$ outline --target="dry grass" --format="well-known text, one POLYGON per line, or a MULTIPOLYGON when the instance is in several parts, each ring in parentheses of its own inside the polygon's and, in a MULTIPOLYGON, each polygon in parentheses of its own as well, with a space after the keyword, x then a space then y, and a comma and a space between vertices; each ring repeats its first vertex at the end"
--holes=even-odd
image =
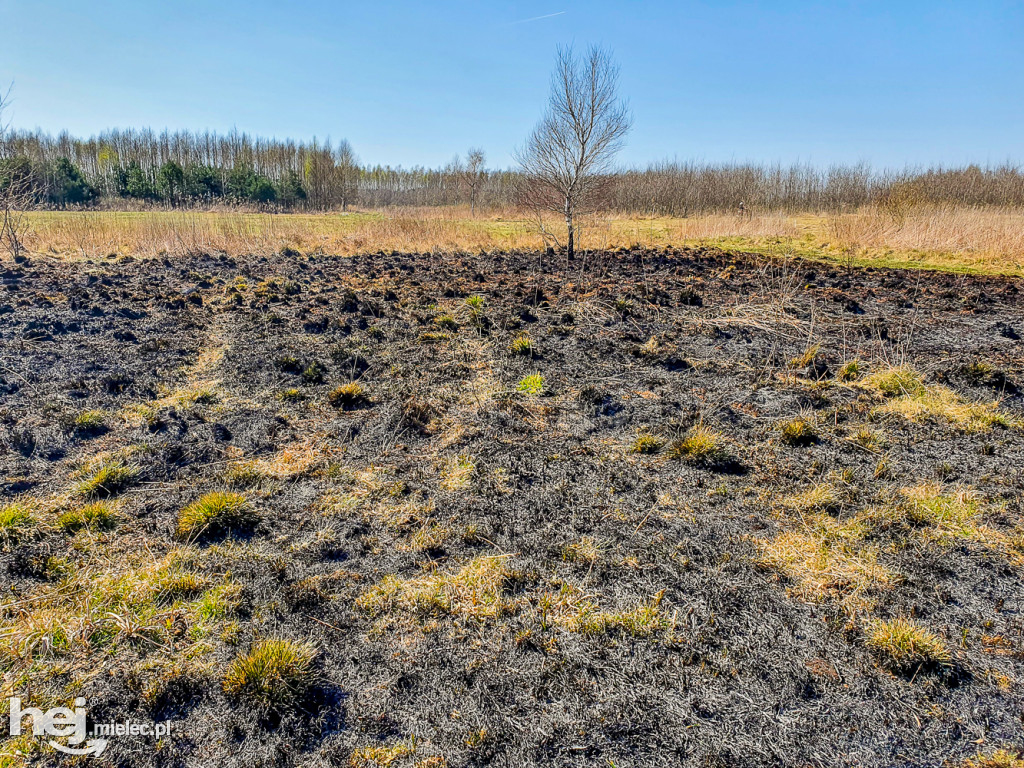
POLYGON ((897 580, 897 576, 879 563, 877 549, 863 542, 869 528, 860 521, 841 523, 826 515, 805 516, 801 530, 782 533, 774 539, 760 543, 760 564, 780 571, 793 581, 792 593, 805 601, 819 601, 825 599, 837 599, 844 610, 853 613, 870 607, 873 603, 871 592, 891 587, 897 580))
POLYGON ((204 624, 224 618, 231 596, 225 589, 235 585, 220 584, 211 588, 206 579, 194 570, 193 558, 187 550, 178 550, 154 561, 151 552, 121 557, 117 563, 104 559, 83 566, 66 567, 54 572, 55 579, 35 589, 30 600, 9 599, 0 605, 0 637, 4 638, 0 661, 25 663, 89 658, 100 649, 111 655, 123 643, 151 649, 166 649, 183 627, 195 632, 204 624))
POLYGON ((482 556, 473 559, 454 572, 434 571, 416 578, 402 579, 392 575, 386 576, 376 585, 363 593, 356 601, 357 606, 373 615, 403 612, 419 616, 444 614, 482 620, 494 618, 506 611, 509 606, 503 594, 504 583, 510 574, 505 556, 482 556))
POLYGON ((912 422, 943 421, 963 432, 970 433, 982 432, 996 427, 1011 428, 1019 425, 1014 419, 1000 411, 998 401, 969 401, 945 386, 925 384, 920 373, 907 366, 898 366, 877 371, 864 378, 859 385, 878 392, 888 400, 876 409, 876 413, 897 415, 912 422))
MULTIPOLYGON (((345 255, 382 250, 433 252, 522 249, 535 249, 543 245, 535 224, 521 212, 509 209, 473 218, 465 207, 405 208, 343 214, 265 214, 224 211, 72 212, 28 212, 27 245, 31 252, 95 258, 110 255, 155 256, 193 252, 264 253, 288 248, 303 252, 324 252, 345 255)), ((633 246, 708 245, 879 266, 903 266, 999 274, 1024 274, 1024 214, 1013 209, 916 206, 898 221, 878 207, 840 215, 763 213, 747 216, 708 214, 685 218, 614 215, 591 216, 583 223, 582 246, 602 249, 633 246)), ((558 224, 554 219, 546 224, 555 232, 558 224)))
POLYGON ((1024 269, 1024 212, 1009 208, 980 208, 950 205, 916 205, 903 216, 893 217, 880 208, 866 208, 854 213, 829 217, 827 232, 839 248, 854 249, 865 260, 885 259, 886 251, 904 254, 910 263, 919 260, 939 268, 955 268, 989 272, 997 262, 1007 274, 1020 274, 1024 269))

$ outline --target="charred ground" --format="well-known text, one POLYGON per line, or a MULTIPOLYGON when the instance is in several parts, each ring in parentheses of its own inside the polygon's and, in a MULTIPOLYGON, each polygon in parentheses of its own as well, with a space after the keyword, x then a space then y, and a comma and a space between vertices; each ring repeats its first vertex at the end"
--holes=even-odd
MULTIPOLYGON (((1023 387, 1024 301, 1018 281, 948 274, 849 269, 703 250, 588 253, 572 263, 544 254, 192 257, 168 261, 31 259, 0 271, 0 460, 4 483, 0 541, 5 595, 0 622, 5 690, 49 707, 85 695, 94 721, 173 719, 174 736, 159 743, 113 738, 104 758, 117 765, 936 765, 1021 745, 1024 665, 1023 387), (303 659, 276 669, 285 686, 254 684, 240 661, 269 641, 290 640, 303 659)), ((26 739, 6 748, 46 764, 56 754, 26 739)))

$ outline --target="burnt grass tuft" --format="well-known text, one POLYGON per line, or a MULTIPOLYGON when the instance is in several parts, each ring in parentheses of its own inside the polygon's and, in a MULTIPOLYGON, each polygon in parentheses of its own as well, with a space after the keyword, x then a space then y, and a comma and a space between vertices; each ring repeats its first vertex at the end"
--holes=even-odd
POLYGON ((329 256, 286 250, 274 256, 189 255, 163 259, 31 260, 0 265, 0 582, 0 671, 38 706, 85 696, 95 721, 150 720, 156 711, 176 719, 166 744, 112 738, 105 755, 115 765, 334 766, 956 765, 978 753, 1019 745, 1024 682, 1024 430, 1024 345, 1004 328, 1020 326, 1024 297, 1014 279, 833 267, 706 250, 620 251, 578 261, 538 253, 329 256))

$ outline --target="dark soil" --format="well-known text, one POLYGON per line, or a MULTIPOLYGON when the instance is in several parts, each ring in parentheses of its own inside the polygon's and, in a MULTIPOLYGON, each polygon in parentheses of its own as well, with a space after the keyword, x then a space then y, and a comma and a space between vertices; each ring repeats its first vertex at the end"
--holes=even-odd
MULTIPOLYGON (((777 503, 834 473, 848 470, 863 504, 890 489, 929 480, 969 486, 1002 510, 989 524, 1009 535, 1022 520, 1024 441, 1016 428, 965 435, 940 424, 883 419, 893 473, 876 479, 878 455, 852 447, 849 436, 868 420, 872 396, 835 380, 843 361, 860 359, 866 370, 904 362, 971 400, 1002 398, 1003 413, 1024 417, 1024 297, 1019 280, 864 269, 860 271, 712 251, 586 253, 572 263, 544 254, 219 257, 64 262, 41 257, 0 269, 0 460, 3 501, 67 494, 83 458, 136 445, 141 482, 121 495, 126 519, 88 552, 53 527, 0 551, 3 594, 24 600, 46 583, 50 557, 81 563, 127 543, 163 554, 175 546, 175 514, 202 493, 223 488, 222 474, 232 459, 267 459, 301 443, 327 457, 315 469, 251 492, 263 520, 255 530, 193 545, 210 574, 227 574, 244 588, 236 637, 209 640, 206 677, 177 683, 152 701, 140 696, 131 670, 164 653, 176 659, 191 642, 184 634, 171 649, 138 643, 91 651, 85 667, 48 666, 51 683, 86 697, 94 721, 174 719, 173 736, 161 745, 128 737, 112 739, 104 758, 111 765, 348 766, 354 748, 416 741, 416 751, 393 766, 441 755, 448 765, 936 766, 997 746, 1021 747, 1024 722, 1024 570, 976 542, 915 539, 883 551, 902 582, 877 594, 872 617, 912 616, 944 639, 956 659, 951 670, 890 671, 864 644, 864 621, 829 601, 800 600, 784 576, 758 564, 758 544, 785 530, 777 503), (378 629, 354 600, 388 573, 407 579, 492 554, 509 554, 508 600, 518 606, 499 618, 440 615, 378 629), (289 711, 271 714, 225 696, 218 681, 231 660, 264 636, 309 639, 319 648, 317 684, 289 711), (641 637, 620 631, 589 634, 542 626, 537 596, 574 584, 606 611, 623 611, 659 599, 675 630, 641 637), (410 546, 419 526, 390 524, 365 513, 321 515, 324 495, 350 491, 353 474, 372 466, 393 483, 399 497, 432 501, 431 521, 448 533, 427 547, 410 546), (735 462, 705 466, 629 452, 640 430, 672 440, 700 422, 723 432, 735 462), (189 385, 198 373, 218 383, 216 401, 155 406, 156 418, 141 424, 117 414, 189 385), (802 412, 819 424, 816 443, 801 447, 782 442, 778 424, 802 412), (445 489, 441 468, 459 456, 471 457, 475 474, 465 489, 445 489), (351 380, 362 385, 366 400, 332 408, 327 396, 351 380), (563 552, 586 536, 601 544, 594 563, 570 561, 563 552), (106 411, 106 432, 69 429, 77 413, 106 411), (514 392, 520 378, 542 373, 546 392, 531 398, 514 392), (807 367, 793 370, 789 362, 817 343, 821 351, 807 367), (532 353, 511 355, 509 343, 525 331, 532 353), (322 591, 299 583, 317 575, 333 575, 322 591), (464 300, 475 294, 486 300, 477 313, 464 300)), ((0 655, 8 681, 27 670, 0 655)))

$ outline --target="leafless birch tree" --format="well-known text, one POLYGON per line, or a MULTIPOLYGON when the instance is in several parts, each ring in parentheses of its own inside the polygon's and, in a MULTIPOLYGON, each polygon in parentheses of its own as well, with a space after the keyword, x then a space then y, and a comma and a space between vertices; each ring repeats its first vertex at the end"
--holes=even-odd
POLYGON ((461 169, 461 181, 468 190, 471 206, 471 215, 475 217, 475 212, 478 193, 484 177, 485 152, 479 148, 469 148, 465 164, 461 169))
POLYGON ((602 184, 613 169, 614 157, 623 145, 631 124, 631 115, 626 105, 617 95, 618 70, 609 52, 600 48, 591 48, 584 57, 577 57, 571 48, 559 48, 546 113, 515 156, 524 176, 523 200, 538 212, 549 210, 563 214, 567 230, 566 250, 570 259, 574 253, 577 237, 577 217, 593 205, 602 184))
POLYGON ((10 88, 5 92, 0 92, 0 246, 17 260, 24 253, 25 211, 33 204, 33 178, 20 167, 12 153, 7 148, 6 135, 9 125, 5 122, 4 114, 10 102, 10 88))

